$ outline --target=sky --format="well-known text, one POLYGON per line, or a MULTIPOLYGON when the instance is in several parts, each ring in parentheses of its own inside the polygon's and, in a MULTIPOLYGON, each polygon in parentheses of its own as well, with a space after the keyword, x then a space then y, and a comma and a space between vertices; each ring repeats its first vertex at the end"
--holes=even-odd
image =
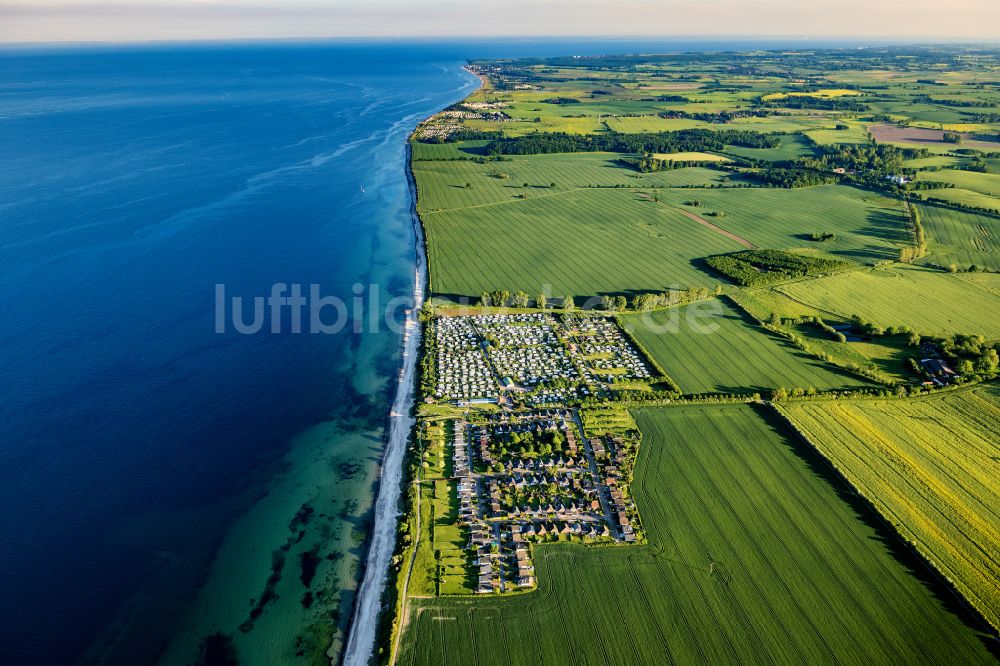
POLYGON ((577 35, 628 36, 863 38, 926 41, 1000 41, 1000 0, 705 0, 0 0, 0 42, 75 41, 116 41, 269 38, 360 37, 572 36, 577 35))

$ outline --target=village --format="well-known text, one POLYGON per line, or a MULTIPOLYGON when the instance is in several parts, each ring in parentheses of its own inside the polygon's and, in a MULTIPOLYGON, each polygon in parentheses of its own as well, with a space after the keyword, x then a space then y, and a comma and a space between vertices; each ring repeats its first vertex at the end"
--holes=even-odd
POLYGON ((627 474, 633 463, 637 444, 618 437, 584 437, 579 415, 575 409, 551 409, 512 414, 501 413, 455 421, 452 446, 453 478, 458 504, 458 523, 468 534, 468 564, 477 579, 477 593, 508 592, 535 586, 535 573, 529 547, 532 543, 565 540, 581 542, 636 542, 639 537, 636 509, 627 494, 627 474))
POLYGON ((566 313, 559 319, 549 313, 523 313, 436 318, 433 326, 435 386, 432 401, 450 402, 462 406, 481 404, 533 407, 568 405, 590 397, 606 397, 615 383, 650 380, 651 373, 646 361, 613 320, 606 317, 566 313))

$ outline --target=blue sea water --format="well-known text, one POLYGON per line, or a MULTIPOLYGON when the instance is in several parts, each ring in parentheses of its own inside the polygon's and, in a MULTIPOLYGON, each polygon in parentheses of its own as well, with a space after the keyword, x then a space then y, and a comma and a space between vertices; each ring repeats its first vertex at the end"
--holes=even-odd
MULTIPOLYGON (((339 442, 363 432, 375 443, 362 455, 369 468, 377 462, 378 440, 398 359, 398 333, 389 331, 316 335, 215 332, 215 284, 225 284, 229 295, 267 296, 273 283, 319 284, 323 293, 350 299, 353 285, 376 283, 383 300, 412 290, 413 251, 404 174, 405 136, 420 119, 465 95, 476 83, 459 65, 468 57, 740 48, 747 44, 710 42, 510 40, 490 42, 355 42, 2 49, 0 61, 0 663, 153 662, 165 653, 205 582, 226 575, 212 564, 232 525, 273 492, 271 480, 289 469, 288 455, 297 435, 320 424, 333 424, 339 442)), ((242 613, 262 592, 233 583, 232 604, 242 613)), ((291 655, 278 635, 274 654, 291 655)), ((295 514, 279 514, 283 531, 295 514)))

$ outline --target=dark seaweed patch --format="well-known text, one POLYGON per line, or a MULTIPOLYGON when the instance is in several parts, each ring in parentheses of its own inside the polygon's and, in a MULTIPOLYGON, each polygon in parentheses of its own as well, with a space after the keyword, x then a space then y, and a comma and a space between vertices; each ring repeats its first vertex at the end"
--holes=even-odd
POLYGON ((255 620, 262 615, 267 604, 279 598, 275 591, 277 585, 281 578, 285 563, 285 552, 287 548, 283 547, 272 551, 271 573, 266 581, 264 590, 249 614, 249 619, 241 624, 239 628, 243 633, 247 633, 253 628, 255 620))
POLYGON ((234 642, 231 636, 217 632, 202 639, 199 645, 199 654, 195 663, 199 666, 238 666, 239 662, 234 642))
POLYGON ((341 480, 348 480, 353 478, 361 471, 362 467, 361 463, 349 462, 342 462, 337 467, 338 478, 341 480))
POLYGON ((299 557, 300 569, 300 579, 304 587, 309 588, 316 574, 317 568, 321 561, 319 554, 319 550, 320 546, 317 544, 310 549, 301 553, 299 557))

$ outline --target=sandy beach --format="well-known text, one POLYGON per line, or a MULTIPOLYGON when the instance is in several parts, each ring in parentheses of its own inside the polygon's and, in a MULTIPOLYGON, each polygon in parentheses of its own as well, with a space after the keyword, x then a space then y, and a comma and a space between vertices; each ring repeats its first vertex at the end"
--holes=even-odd
MULTIPOLYGON (((390 411, 387 443, 380 475, 374 516, 362 581, 357 594, 342 663, 346 666, 363 666, 368 663, 374 648, 382 597, 390 561, 395 545, 406 447, 415 422, 413 411, 415 396, 416 371, 422 333, 419 321, 419 313, 424 304, 427 281, 427 260, 423 227, 416 210, 417 192, 410 166, 410 148, 407 142, 406 159, 406 170, 411 199, 410 213, 414 231, 415 247, 415 265, 413 307, 407 312, 402 347, 402 357, 396 394, 390 411)), ((484 80, 476 75, 481 87, 484 80)), ((464 70, 475 76, 466 66, 464 70)))

